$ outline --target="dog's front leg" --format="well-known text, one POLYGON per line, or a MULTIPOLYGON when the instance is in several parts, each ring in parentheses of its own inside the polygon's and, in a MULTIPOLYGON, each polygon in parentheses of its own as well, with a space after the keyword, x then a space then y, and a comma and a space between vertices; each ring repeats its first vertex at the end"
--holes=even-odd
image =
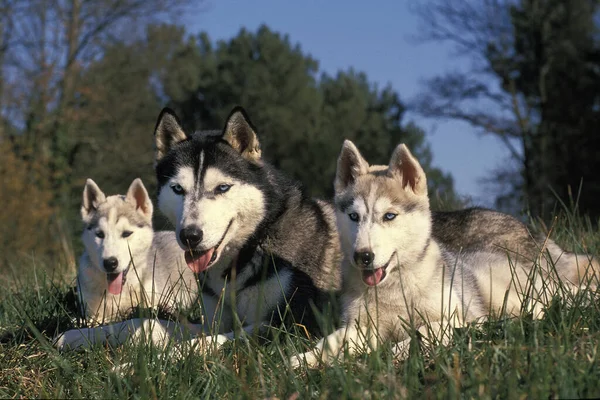
MULTIPOLYGON (((428 346, 439 344, 444 346, 449 344, 452 338, 452 328, 456 326, 460 326, 460 324, 435 321, 421 326, 417 329, 417 333, 421 339, 425 341, 428 346)), ((392 350, 394 357, 398 360, 404 360, 408 358, 411 343, 411 339, 410 338, 403 340, 401 340, 394 345, 392 350)))
POLYGON ((123 344, 133 334, 139 331, 143 321, 139 319, 124 321, 117 323, 90 328, 73 329, 65 332, 54 338, 53 343, 58 350, 77 350, 90 348, 98 344, 108 344, 112 346, 117 346, 123 344))
MULTIPOLYGON (((349 354, 354 354, 359 349, 365 347, 365 339, 372 336, 365 336, 354 324, 352 326, 341 328, 319 341, 313 350, 291 357, 290 362, 292 368, 296 368, 301 365, 303 360, 306 361, 307 366, 311 368, 316 366, 320 360, 325 363, 329 363, 334 359, 342 357, 342 351, 345 344, 349 343, 348 350, 349 354)), ((377 343, 368 343, 375 345, 377 343)), ((369 342, 373 342, 371 339, 369 342)))
MULTIPOLYGON (((236 337, 236 331, 229 331, 231 332, 221 333, 204 337, 197 337, 190 340, 188 344, 195 346, 196 349, 205 350, 212 347, 217 350, 226 342, 234 340, 236 337)), ((257 324, 250 324, 242 327, 238 336, 242 337, 245 335, 250 335, 266 326, 266 323, 262 322, 257 324)))

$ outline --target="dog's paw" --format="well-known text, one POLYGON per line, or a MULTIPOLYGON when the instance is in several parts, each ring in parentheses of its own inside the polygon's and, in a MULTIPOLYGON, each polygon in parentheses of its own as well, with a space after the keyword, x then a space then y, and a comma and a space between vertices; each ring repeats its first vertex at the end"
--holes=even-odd
POLYGON ((210 349, 218 350, 227 342, 234 339, 224 334, 218 334, 214 335, 210 335, 205 337, 201 339, 202 345, 202 350, 212 350, 210 349))
POLYGON ((109 371, 120 377, 124 377, 133 375, 134 369, 134 364, 130 362, 126 362, 112 367, 109 371))
POLYGON ((54 347, 60 351, 79 350, 90 348, 93 344, 90 338, 89 333, 87 327, 82 329, 75 329, 64 332, 57 336, 53 339, 53 343, 54 347))
POLYGON ((291 357, 290 356, 289 362, 290 366, 292 369, 296 369, 300 367, 301 366, 303 361, 300 357, 300 355, 296 355, 291 357))
POLYGON ((219 334, 215 335, 209 336, 212 347, 213 346, 217 349, 219 349, 227 342, 231 340, 228 336, 222 334, 219 334))
POLYGON ((392 348, 392 352, 395 360, 402 361, 408 359, 410 350, 411 341, 410 339, 406 339, 406 340, 399 342, 395 343, 392 348))
POLYGON ((188 343, 193 346, 195 351, 205 353, 212 350, 219 350, 224 344, 232 339, 226 335, 222 334, 212 335, 191 339, 188 343))
POLYGON ((318 366, 320 359, 314 351, 310 351, 305 353, 296 355, 291 357, 289 361, 291 368, 296 369, 300 367, 301 365, 305 364, 309 368, 314 368, 318 366))

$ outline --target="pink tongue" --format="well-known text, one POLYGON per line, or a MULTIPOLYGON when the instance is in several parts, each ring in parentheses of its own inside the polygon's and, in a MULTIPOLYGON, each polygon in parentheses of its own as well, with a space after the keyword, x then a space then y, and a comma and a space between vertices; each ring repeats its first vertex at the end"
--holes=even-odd
POLYGON ((210 261, 215 250, 215 248, 211 248, 202 254, 194 258, 190 252, 185 252, 185 257, 188 267, 195 273, 199 273, 207 269, 210 261))
MULTIPOLYGON (((108 290, 111 294, 116 295, 120 294, 122 290, 123 274, 123 272, 121 272, 113 279, 108 279, 108 290)), ((115 274, 110 274, 113 275, 109 278, 113 278, 115 274)))
POLYGON ((382 278, 384 273, 384 269, 383 268, 379 268, 374 270, 363 271, 363 280, 367 285, 372 286, 379 284, 382 278))

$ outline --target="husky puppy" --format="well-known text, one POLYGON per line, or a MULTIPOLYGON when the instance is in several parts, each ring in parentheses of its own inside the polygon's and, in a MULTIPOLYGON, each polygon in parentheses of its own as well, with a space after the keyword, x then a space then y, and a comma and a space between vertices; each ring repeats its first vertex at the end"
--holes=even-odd
POLYGON ((576 291, 581 284, 589 283, 598 265, 595 261, 590 264, 589 256, 563 252, 552 240, 526 240, 521 244, 522 231, 501 233, 503 225, 498 226, 499 236, 495 239, 488 234, 491 230, 482 224, 508 220, 492 214, 477 221, 477 211, 469 216, 471 228, 456 231, 457 240, 446 239, 447 245, 432 234, 432 221, 425 174, 421 166, 404 144, 395 149, 388 166, 370 166, 351 141, 345 141, 338 162, 335 183, 335 200, 337 221, 343 255, 342 270, 343 285, 342 290, 343 327, 319 342, 314 350, 292 358, 292 365, 297 366, 305 359, 309 366, 315 366, 321 355, 325 362, 336 357, 345 343, 350 344, 349 351, 373 348, 381 341, 398 342, 397 352, 405 356, 408 346, 408 335, 404 324, 411 320, 424 336, 443 341, 448 339, 449 329, 491 314, 503 312, 509 315, 518 315, 524 305, 537 317, 560 283, 576 291), (509 245, 513 253, 494 250, 492 243, 477 242, 477 231, 484 231, 483 239, 509 245), (462 233, 476 245, 470 248, 462 246, 462 233), (532 261, 531 254, 536 244, 538 257, 532 261), (520 256, 522 250, 528 257, 520 256))
POLYGON ((197 300, 198 292, 195 276, 187 267, 182 253, 179 248, 174 232, 154 232, 152 226, 153 205, 141 180, 137 178, 132 182, 125 196, 119 195, 106 196, 92 179, 88 179, 84 188, 81 215, 85 226, 82 236, 85 250, 80 260, 77 279, 80 298, 85 316, 95 323, 105 323, 126 317, 131 313, 131 309, 139 305, 151 307, 160 306, 169 310, 187 309, 197 300))

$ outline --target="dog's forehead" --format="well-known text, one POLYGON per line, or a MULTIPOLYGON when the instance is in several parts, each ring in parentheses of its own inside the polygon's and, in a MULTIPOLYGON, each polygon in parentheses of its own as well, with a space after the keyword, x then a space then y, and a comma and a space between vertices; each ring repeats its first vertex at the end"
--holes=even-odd
POLYGON ((390 210, 390 208, 396 207, 397 209, 398 205, 392 199, 386 196, 383 196, 376 194, 376 191, 372 191, 368 196, 359 196, 354 198, 353 206, 357 210, 359 210, 363 213, 375 214, 384 213, 390 210))
POLYGON ((230 183, 238 180, 233 176, 229 174, 225 171, 221 169, 214 166, 209 166, 206 170, 204 178, 204 186, 208 188, 212 188, 214 186, 225 183, 230 183))
POLYGON ((217 185, 225 183, 239 182, 239 179, 233 176, 226 171, 214 165, 206 165, 201 173, 197 170, 191 167, 181 167, 173 178, 173 181, 180 185, 189 192, 197 188, 198 186, 204 189, 209 189, 217 185), (199 175, 201 179, 198 180, 199 175))
POLYGON ((195 175, 195 171, 193 167, 189 166, 182 166, 176 170, 172 178, 173 182, 175 182, 184 188, 189 191, 195 186, 196 182, 195 175))
POLYGON ((427 205, 413 194, 402 188, 401 183, 397 178, 389 176, 384 169, 379 169, 360 176, 352 186, 342 194, 336 197, 336 203, 339 209, 343 211, 351 206, 359 206, 366 209, 365 211, 385 212, 388 207, 395 207, 403 210, 409 212, 415 209, 425 209, 427 205))
POLYGON ((121 229, 128 227, 133 225, 127 216, 119 215, 116 210, 112 210, 108 215, 104 215, 99 218, 97 225, 101 228, 106 230, 121 229))
POLYGON ((102 227, 115 227, 136 226, 141 227, 148 226, 150 223, 141 213, 137 211, 135 205, 127 201, 124 195, 115 195, 107 197, 106 201, 99 206, 89 225, 91 226, 98 225, 102 227))
POLYGON ((355 197, 347 198, 345 209, 348 210, 352 210, 362 215, 373 214, 379 214, 387 212, 394 208, 399 208, 403 209, 402 205, 394 203, 391 198, 383 196, 377 196, 373 190, 369 195, 365 196, 359 195, 355 197))
POLYGON ((158 162, 156 166, 157 177, 160 183, 169 180, 178 173, 179 169, 187 166, 192 167, 197 167, 199 163, 201 155, 212 154, 220 147, 220 136, 200 133, 196 133, 185 140, 174 145, 158 162))
POLYGON ((171 179, 180 174, 180 170, 186 168, 191 168, 195 176, 199 173, 203 175, 202 171, 211 166, 216 165, 231 172, 241 169, 244 161, 240 154, 238 153, 219 137, 213 136, 208 136, 209 141, 204 134, 199 136, 193 136, 189 139, 177 144, 157 163, 156 170, 159 186, 164 184, 171 179))

